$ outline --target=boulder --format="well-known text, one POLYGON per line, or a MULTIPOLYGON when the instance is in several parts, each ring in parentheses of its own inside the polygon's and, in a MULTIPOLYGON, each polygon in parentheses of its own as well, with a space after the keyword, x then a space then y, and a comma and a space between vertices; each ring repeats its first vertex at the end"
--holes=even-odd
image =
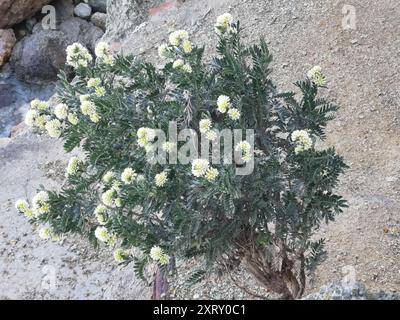
POLYGON ((96 26, 100 28, 104 31, 106 30, 106 28, 107 14, 99 12, 95 12, 91 17, 91 22, 96 26))
POLYGON ((95 10, 93 11, 103 12, 101 13, 106 13, 107 9, 107 0, 88 0, 89 5, 95 10))
POLYGON ((81 18, 89 18, 91 14, 92 10, 90 6, 88 4, 84 3, 79 3, 74 9, 74 11, 75 15, 81 18))
POLYGON ((27 19, 31 17, 45 5, 51 2, 51 0, 0 0, 0 28, 6 28, 10 27, 27 19))
POLYGON ((85 46, 91 50, 94 51, 96 44, 103 35, 103 31, 99 28, 92 24, 80 18, 75 17, 65 21, 60 24, 59 29, 67 38, 69 43, 78 42, 85 46))
POLYGON ((58 70, 64 66, 66 58, 65 50, 68 44, 68 40, 63 32, 54 30, 41 30, 23 39, 19 42, 18 42, 14 49, 11 61, 15 69, 15 74, 18 79, 28 82, 31 82, 55 80, 57 76, 58 70))
POLYGON ((8 29, 4 30, 5 29, 0 29, 0 67, 4 65, 8 60, 11 55, 12 51, 13 48, 16 42, 16 38, 12 29, 8 29))
POLYGON ((57 0, 52 3, 52 4, 55 8, 56 12, 56 16, 57 22, 58 24, 74 16, 74 4, 72 0, 57 0))
POLYGON ((36 26, 33 34, 22 39, 14 48, 11 61, 14 67, 16 76, 19 79, 27 82, 48 81, 56 80, 58 71, 64 66, 66 58, 66 47, 75 42, 79 42, 94 52, 95 45, 103 35, 103 31, 91 23, 76 17, 74 17, 62 22, 59 26, 57 30, 44 30, 36 26))

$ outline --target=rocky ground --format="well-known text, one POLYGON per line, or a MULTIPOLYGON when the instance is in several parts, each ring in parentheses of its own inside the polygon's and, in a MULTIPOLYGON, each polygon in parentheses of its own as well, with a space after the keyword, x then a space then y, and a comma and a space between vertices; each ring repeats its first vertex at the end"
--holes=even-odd
MULTIPOLYGON (((400 6, 397 0, 352 0, 356 15, 356 30, 344 30, 342 25, 344 1, 236 0, 187 0, 183 3, 171 1, 155 10, 136 29, 128 24, 126 29, 109 18, 110 30, 115 30, 118 24, 118 34, 109 31, 105 37, 118 49, 157 61, 157 45, 167 40, 170 31, 182 28, 187 29, 196 43, 206 45, 207 51, 212 53, 216 42, 212 26, 217 16, 224 12, 229 12, 242 22, 245 42, 252 43, 262 36, 266 38, 274 57, 274 78, 282 89, 293 89, 292 83, 301 78, 312 65, 320 64, 329 78, 327 95, 337 101, 342 107, 336 120, 330 124, 324 145, 335 146, 351 167, 342 178, 339 191, 349 202, 350 207, 334 222, 320 230, 319 235, 326 238, 327 257, 310 279, 307 293, 320 292, 319 287, 349 277, 375 292, 382 290, 389 294, 400 292, 400 160, 400 92, 399 88, 400 6)), ((148 292, 134 279, 130 268, 121 270, 113 265, 111 255, 104 251, 95 251, 75 238, 66 240, 63 244, 43 243, 32 235, 32 226, 14 212, 13 203, 19 197, 32 196, 38 183, 54 185, 58 183, 56 177, 45 178, 49 166, 55 171, 54 165, 63 166, 66 161, 59 145, 46 138, 36 138, 30 134, 22 134, 11 141, 7 140, 0 143, 7 146, 0 149, 1 186, 0 259, 1 276, 0 289, 5 298, 40 298, 44 297, 67 298, 85 298, 88 292, 92 298, 148 298, 148 292), (54 292, 46 291, 41 284, 43 278, 42 269, 46 265, 53 265, 58 272, 59 285, 54 292)), ((173 285, 176 296, 183 298, 253 298, 253 295, 240 289, 229 276, 216 277, 188 289, 182 282, 189 274, 184 264, 173 285)), ((263 296, 267 295, 243 269, 232 275, 238 284, 245 283, 252 292, 263 296)), ((112 11, 114 15, 127 16, 126 7, 120 6, 112 11)))

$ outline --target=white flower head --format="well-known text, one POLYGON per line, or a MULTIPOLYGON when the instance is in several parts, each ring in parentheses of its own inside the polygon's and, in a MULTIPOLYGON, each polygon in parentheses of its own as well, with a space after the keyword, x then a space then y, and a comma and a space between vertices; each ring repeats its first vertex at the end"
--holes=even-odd
POLYGON ((110 184, 113 180, 115 177, 115 173, 113 171, 110 171, 106 172, 102 179, 103 182, 107 184, 110 184))
POLYGON ((166 142, 162 145, 162 149, 167 152, 171 152, 173 151, 176 144, 172 142, 166 142))
POLYGON ((191 68, 190 64, 187 63, 185 64, 181 67, 181 71, 185 73, 191 74, 193 71, 192 66, 191 68))
POLYGON ((235 151, 240 151, 242 155, 242 160, 245 162, 249 162, 251 159, 251 146, 249 142, 245 141, 240 141, 235 147, 235 151))
POLYGON ((217 139, 218 135, 216 131, 215 130, 211 130, 206 133, 206 138, 211 141, 213 141, 217 139))
POLYGON ((185 63, 183 59, 178 59, 174 61, 173 64, 173 69, 179 69, 183 67, 185 63))
POLYGON ((139 146, 144 147, 155 139, 156 135, 156 133, 154 129, 142 127, 143 128, 139 128, 137 132, 138 142, 139 146))
POLYGON ((61 122, 57 119, 52 119, 46 123, 45 127, 50 137, 55 138, 61 137, 60 136, 62 132, 61 129, 61 122))
POLYGON ((164 254, 163 249, 158 246, 153 246, 150 251, 150 256, 154 261, 158 261, 164 254))
POLYGON ((171 54, 171 50, 167 44, 164 44, 160 45, 158 49, 158 53, 159 57, 164 58, 169 58, 171 54))
POLYGON ((64 120, 65 119, 68 117, 68 106, 64 104, 59 104, 55 107, 54 112, 55 116, 60 120, 64 120))
POLYGON ((68 65, 70 65, 75 68, 82 67, 88 67, 88 65, 92 60, 93 59, 88 50, 80 44, 79 43, 75 43, 73 44, 68 46, 66 50, 67 54, 67 58, 66 60, 68 65))
POLYGON ((239 120, 241 115, 240 111, 239 110, 235 108, 232 108, 228 110, 228 114, 229 118, 235 121, 239 120))
POLYGON ((192 161, 192 174, 197 177, 200 177, 205 175, 209 167, 209 161, 205 159, 196 159, 192 161))
POLYGON ((325 76, 322 72, 322 68, 319 66, 314 66, 314 67, 310 69, 307 73, 307 77, 311 80, 318 86, 325 86, 327 81, 325 76))
POLYGON ((18 200, 17 200, 15 204, 15 208, 21 213, 26 213, 29 209, 29 205, 27 201, 25 200, 20 199, 18 200))
POLYGON ((88 115, 92 114, 96 112, 96 106, 93 102, 86 100, 84 102, 83 100, 80 106, 81 111, 84 115, 88 115))
POLYGON ((184 40, 182 44, 182 48, 184 52, 188 54, 192 52, 193 48, 192 43, 188 40, 184 40))
POLYGON ((205 178, 209 181, 213 181, 218 177, 219 173, 217 169, 215 168, 210 168, 206 171, 205 178))
POLYGON ((232 27, 233 19, 232 15, 228 13, 225 13, 217 17, 217 20, 215 26, 215 31, 219 34, 223 34, 227 32, 229 32, 232 27))
POLYGON ((78 172, 79 166, 81 162, 78 157, 73 157, 69 160, 66 171, 66 177, 74 175, 78 172))
POLYGON ((106 92, 106 89, 104 87, 100 86, 98 88, 97 86, 95 90, 95 94, 97 97, 101 97, 105 96, 106 92))
POLYGON ((108 242, 111 238, 111 236, 106 227, 102 226, 98 226, 95 231, 95 237, 99 240, 103 242, 108 242))
POLYGON ((172 32, 169 37, 169 41, 171 45, 175 46, 179 46, 183 40, 188 40, 189 37, 187 31, 183 30, 178 30, 173 32, 172 32))
POLYGON ((49 104, 47 102, 36 99, 33 99, 35 100, 31 101, 31 109, 42 111, 45 111, 49 109, 49 104))
POLYGON ((29 126, 29 127, 33 127, 35 124, 36 120, 39 115, 39 113, 35 110, 31 109, 26 113, 25 120, 25 124, 29 126))
POLYGON ((51 229, 48 227, 42 227, 39 231, 39 237, 44 240, 47 240, 51 238, 52 234, 51 229))
POLYGON ((87 87, 90 88, 95 88, 99 86, 100 86, 101 82, 102 81, 98 78, 90 78, 87 83, 87 87))
POLYGON ((292 132, 291 137, 292 141, 296 143, 295 152, 297 154, 304 151, 308 150, 312 148, 313 142, 311 138, 306 130, 296 130, 292 132))
POLYGON ((137 173, 131 168, 125 168, 121 175, 121 179, 125 184, 129 184, 133 182, 136 178, 137 177, 137 173))
POLYGON ((201 119, 199 123, 199 129, 201 133, 206 133, 211 130, 212 126, 212 123, 210 119, 201 119))
POLYGON ((103 59, 107 57, 110 53, 108 44, 105 42, 100 41, 96 46, 95 51, 95 55, 99 58, 103 59))
POLYGON ((68 116, 68 121, 73 125, 74 125, 78 124, 79 120, 78 116, 74 113, 69 113, 68 116))
POLYGON ((107 222, 107 213, 106 215, 107 208, 103 205, 100 204, 95 208, 94 213, 97 220, 100 225, 105 225, 107 222))
POLYGON ((42 214, 50 212, 50 206, 48 202, 49 200, 49 194, 45 191, 41 191, 35 195, 32 199, 32 205, 36 216, 40 216, 42 214))
POLYGON ((225 95, 220 95, 217 100, 217 103, 218 111, 222 113, 226 113, 231 106, 231 101, 229 97, 225 95))
POLYGON ((128 259, 130 255, 129 251, 121 249, 118 249, 114 251, 114 258, 117 263, 122 263, 128 259))
POLYGON ((113 207, 114 205, 114 198, 116 194, 116 191, 114 189, 110 189, 108 190, 102 194, 102 202, 106 205, 110 207, 113 207))
POLYGON ((166 183, 168 180, 168 176, 166 171, 160 173, 155 176, 155 185, 158 187, 163 187, 166 183))
POLYGON ((36 126, 41 129, 45 129, 45 127, 50 118, 50 116, 46 115, 40 115, 36 117, 34 121, 34 126, 36 126))

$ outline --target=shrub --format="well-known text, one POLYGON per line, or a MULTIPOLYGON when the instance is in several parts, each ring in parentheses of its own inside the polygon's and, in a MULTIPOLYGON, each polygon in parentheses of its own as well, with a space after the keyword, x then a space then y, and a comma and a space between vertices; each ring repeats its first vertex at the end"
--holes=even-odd
POLYGON ((173 267, 173 260, 198 256, 203 263, 199 269, 193 270, 193 280, 200 280, 219 268, 229 272, 242 262, 262 286, 287 298, 301 297, 306 284, 306 273, 315 265, 323 250, 323 240, 314 239, 313 235, 322 222, 331 222, 347 203, 332 191, 346 166, 333 148, 322 150, 315 148, 315 139, 324 139, 324 128, 338 107, 317 96, 318 91, 325 86, 326 80, 320 67, 311 68, 305 80, 296 83, 299 93, 279 92, 270 77, 272 57, 263 39, 259 45, 246 46, 240 41, 241 29, 228 13, 218 18, 215 28, 219 38, 216 55, 209 64, 203 62, 204 49, 191 44, 186 30, 176 31, 169 36, 170 43, 160 46, 159 55, 167 61, 162 69, 131 56, 112 55, 104 42, 97 45, 95 58, 78 43, 67 48, 68 62, 76 74, 72 80, 64 73, 60 74, 57 94, 60 104, 54 107, 35 99, 25 121, 38 131, 47 131, 50 136, 62 138, 67 153, 79 147, 83 156, 71 158, 66 169, 66 181, 58 192, 42 189, 29 205, 25 200, 18 201, 16 208, 34 222, 46 225, 39 233, 44 238, 58 238, 65 233, 80 233, 93 243, 115 247, 115 261, 124 264, 133 263, 138 275, 143 277, 146 264, 157 264, 162 271, 173 267), (229 153, 219 156, 211 146, 206 147, 207 155, 198 156, 194 137, 201 136, 201 142, 220 140, 218 134, 223 129, 247 130, 246 139, 224 139, 221 145, 229 153), (191 129, 190 134, 180 139, 164 142, 160 133, 171 131, 171 123, 176 123, 176 130, 191 129), (180 156, 190 154, 192 163, 173 163, 179 151, 180 156), (244 174, 237 174, 239 169, 252 169, 244 174), (209 160, 210 150, 215 159, 209 160), (229 162, 229 155, 235 159, 229 162))

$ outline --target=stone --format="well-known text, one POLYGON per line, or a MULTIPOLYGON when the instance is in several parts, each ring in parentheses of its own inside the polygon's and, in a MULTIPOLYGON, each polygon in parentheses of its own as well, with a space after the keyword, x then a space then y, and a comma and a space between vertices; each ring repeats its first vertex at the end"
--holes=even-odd
POLYGON ((14 86, 10 84, 6 84, 0 83, 0 109, 4 107, 8 106, 16 102, 17 100, 17 93, 15 90, 14 86))
POLYGON ((74 9, 74 11, 75 15, 81 18, 89 18, 91 14, 92 10, 92 9, 89 4, 83 3, 79 3, 74 9))
POLYGON ((56 80, 58 71, 65 65, 66 55, 66 47, 75 42, 81 43, 93 52, 96 44, 103 35, 103 31, 87 21, 77 17, 73 17, 64 21, 58 26, 58 30, 44 30, 35 26, 33 34, 22 39, 15 47, 13 51, 11 61, 15 69, 16 77, 20 80, 28 82, 45 81, 51 81, 56 80))
POLYGON ((4 65, 8 60, 11 56, 12 50, 16 42, 16 38, 14 33, 12 29, 8 29, 4 30, 5 29, 0 29, 0 67, 4 65))
POLYGON ((35 13, 39 11, 45 5, 51 2, 51 0, 33 0, 29 1, 25 0, 0 0, 0 28, 7 28, 12 26, 32 17, 35 13))
POLYGON ((106 28, 107 14, 100 12, 95 12, 91 17, 91 22, 96 26, 100 28, 104 31, 106 30, 106 28))
POLYGON ((67 20, 60 24, 59 29, 65 35, 68 40, 69 44, 76 42, 78 42, 85 46, 91 50, 94 51, 96 45, 99 40, 103 35, 103 31, 98 27, 90 23, 85 20, 75 17, 67 20))
POLYGON ((74 4, 72 0, 56 0, 51 4, 55 7, 57 23, 61 23, 61 22, 73 17, 74 15, 74 8, 75 8, 74 4))
POLYGON ((54 30, 41 30, 27 37, 18 42, 13 51, 11 61, 14 66, 16 77, 20 80, 28 82, 45 81, 55 80, 59 69, 62 68, 65 63, 65 50, 68 44, 68 40, 63 32, 54 30))
POLYGON ((34 27, 37 23, 38 22, 36 18, 32 18, 25 21, 25 28, 30 32, 32 32, 34 27))
POLYGON ((107 11, 107 0, 89 0, 87 1, 92 8, 96 11, 104 13, 108 12, 107 11))

